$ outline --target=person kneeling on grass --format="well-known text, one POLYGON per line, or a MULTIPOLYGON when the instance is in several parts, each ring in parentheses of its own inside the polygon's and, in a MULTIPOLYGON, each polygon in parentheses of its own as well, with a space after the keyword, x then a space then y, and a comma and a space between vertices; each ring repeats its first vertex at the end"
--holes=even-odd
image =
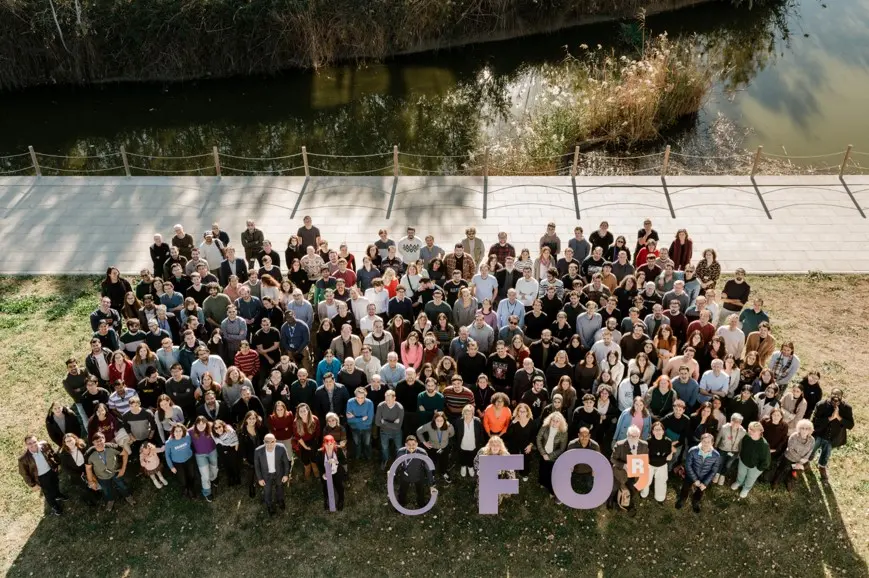
POLYGON ((771 453, 769 445, 763 435, 764 429, 760 422, 752 422, 748 427, 748 436, 743 439, 739 455, 738 472, 736 481, 731 486, 732 490, 740 490, 739 499, 745 499, 757 480, 769 467, 771 463, 771 453))
POLYGON ((714 447, 714 436, 710 433, 703 433, 700 437, 700 443, 688 450, 685 461, 685 478, 678 498, 674 506, 678 509, 682 507, 686 498, 691 496, 693 512, 699 513, 701 509, 700 503, 707 489, 711 484, 714 475, 719 469, 721 458, 719 453, 714 447))

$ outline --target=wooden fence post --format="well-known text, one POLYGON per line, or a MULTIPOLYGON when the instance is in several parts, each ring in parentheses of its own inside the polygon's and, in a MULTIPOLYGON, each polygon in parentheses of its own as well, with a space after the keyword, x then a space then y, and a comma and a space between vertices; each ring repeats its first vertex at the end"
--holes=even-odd
POLYGON ((29 151, 31 158, 33 167, 35 171, 37 178, 42 176, 40 167, 38 161, 37 156, 32 146, 28 146, 29 151))
POLYGON ((846 149, 839 173, 839 177, 842 177, 851 153, 852 149, 852 145, 848 145, 846 149))
POLYGON ((309 177, 310 175, 309 170, 308 159, 307 155, 306 146, 302 146, 301 148, 302 154, 302 158, 304 167, 304 171, 305 177, 309 177))
POLYGON ((394 177, 398 177, 399 175, 398 149, 398 145, 394 145, 393 150, 394 177))
POLYGON ((213 145, 213 153, 215 165, 216 176, 219 178, 221 177, 221 171, 219 155, 217 147, 213 145))
POLYGON ((578 170, 578 163, 580 151, 579 145, 576 145, 574 155, 573 162, 571 170, 571 176, 576 177, 578 170))
POLYGON ((754 158, 750 176, 754 178, 761 158, 763 146, 760 144, 757 148, 754 158))
POLYGON ((670 145, 667 145, 665 150, 663 162, 662 167, 662 171, 661 175, 662 177, 666 176, 668 167, 671 148, 670 145))
POLYGON ((126 177, 129 178, 131 177, 131 172, 129 163, 124 144, 122 145, 120 147, 120 153, 121 155, 126 177))

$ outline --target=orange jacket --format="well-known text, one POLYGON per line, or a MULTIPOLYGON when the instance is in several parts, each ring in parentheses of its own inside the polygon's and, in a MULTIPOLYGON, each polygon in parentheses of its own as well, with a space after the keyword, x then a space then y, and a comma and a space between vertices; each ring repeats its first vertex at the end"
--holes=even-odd
POLYGON ((512 411, 506 406, 501 409, 500 417, 496 417, 494 404, 490 404, 484 412, 483 419, 483 426, 488 435, 505 435, 512 418, 512 411))

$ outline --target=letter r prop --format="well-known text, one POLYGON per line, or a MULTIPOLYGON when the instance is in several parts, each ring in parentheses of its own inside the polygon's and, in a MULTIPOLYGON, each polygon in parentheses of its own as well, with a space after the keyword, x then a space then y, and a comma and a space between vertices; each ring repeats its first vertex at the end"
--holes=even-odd
POLYGON ((628 478, 637 478, 635 485, 636 491, 641 491, 648 487, 650 483, 650 469, 649 465, 648 454, 639 454, 635 455, 629 455, 627 459, 628 469, 628 478))
POLYGON ((524 466, 524 454, 502 456, 498 455, 484 455, 479 457, 479 493, 478 510, 479 514, 498 514, 499 495, 506 494, 519 494, 519 481, 515 479, 501 479, 497 476, 501 470, 521 470, 524 466))

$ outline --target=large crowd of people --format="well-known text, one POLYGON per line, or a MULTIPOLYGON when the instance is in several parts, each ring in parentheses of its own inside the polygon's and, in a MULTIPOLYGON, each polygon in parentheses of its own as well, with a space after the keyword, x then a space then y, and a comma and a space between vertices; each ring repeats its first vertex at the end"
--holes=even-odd
MULTIPOLYGON (((563 452, 580 447, 602 453, 611 459, 615 484, 607 507, 633 512, 643 498, 666 501, 668 483, 676 487, 676 509, 689 499, 695 513, 712 487, 728 485, 744 499, 759 480, 790 489, 818 455, 818 475, 825 481, 832 449, 843 445, 855 419, 841 389, 822 390, 820 372, 802 368, 793 342, 778 340, 762 299, 752 293, 743 268, 725 280, 714 249, 705 249, 697 261, 688 232, 680 228, 668 245, 646 220, 632 245, 604 222, 586 238, 581 226, 563 243, 551 222, 534 250, 516 250, 503 231, 488 249, 472 227, 446 251, 411 227, 395 242, 384 228, 359 257, 343 243, 335 250, 308 216, 281 254, 251 220, 236 242, 216 223, 197 240, 177 224, 168 244, 158 233, 149 249, 152 267, 142 269, 135 284, 110 267, 101 286, 101 299, 91 316, 90 352, 67 359, 64 386, 70 399, 52 402, 44 420, 49 442, 28 434, 18 468, 26 484, 42 494, 51 513, 61 516, 65 499, 112 508, 121 497, 132 505, 131 479, 141 476, 158 491, 172 485, 186 498, 214 501, 217 486, 244 486, 252 499, 260 494, 269 514, 285 509, 285 488, 319 479, 328 509, 330 488, 338 511, 345 506, 345 487, 358 462, 376 459, 384 471, 398 455, 426 454, 435 468, 413 458, 398 466, 398 502, 423 507, 430 494, 460 478, 472 484, 483 455, 525 454, 525 468, 500 475, 536 481, 553 495, 552 464, 563 452), (634 454, 648 454, 652 482, 639 493, 626 468, 634 454)), ((579 465, 573 472, 573 488, 588 492, 593 482, 589 466, 579 465)))

